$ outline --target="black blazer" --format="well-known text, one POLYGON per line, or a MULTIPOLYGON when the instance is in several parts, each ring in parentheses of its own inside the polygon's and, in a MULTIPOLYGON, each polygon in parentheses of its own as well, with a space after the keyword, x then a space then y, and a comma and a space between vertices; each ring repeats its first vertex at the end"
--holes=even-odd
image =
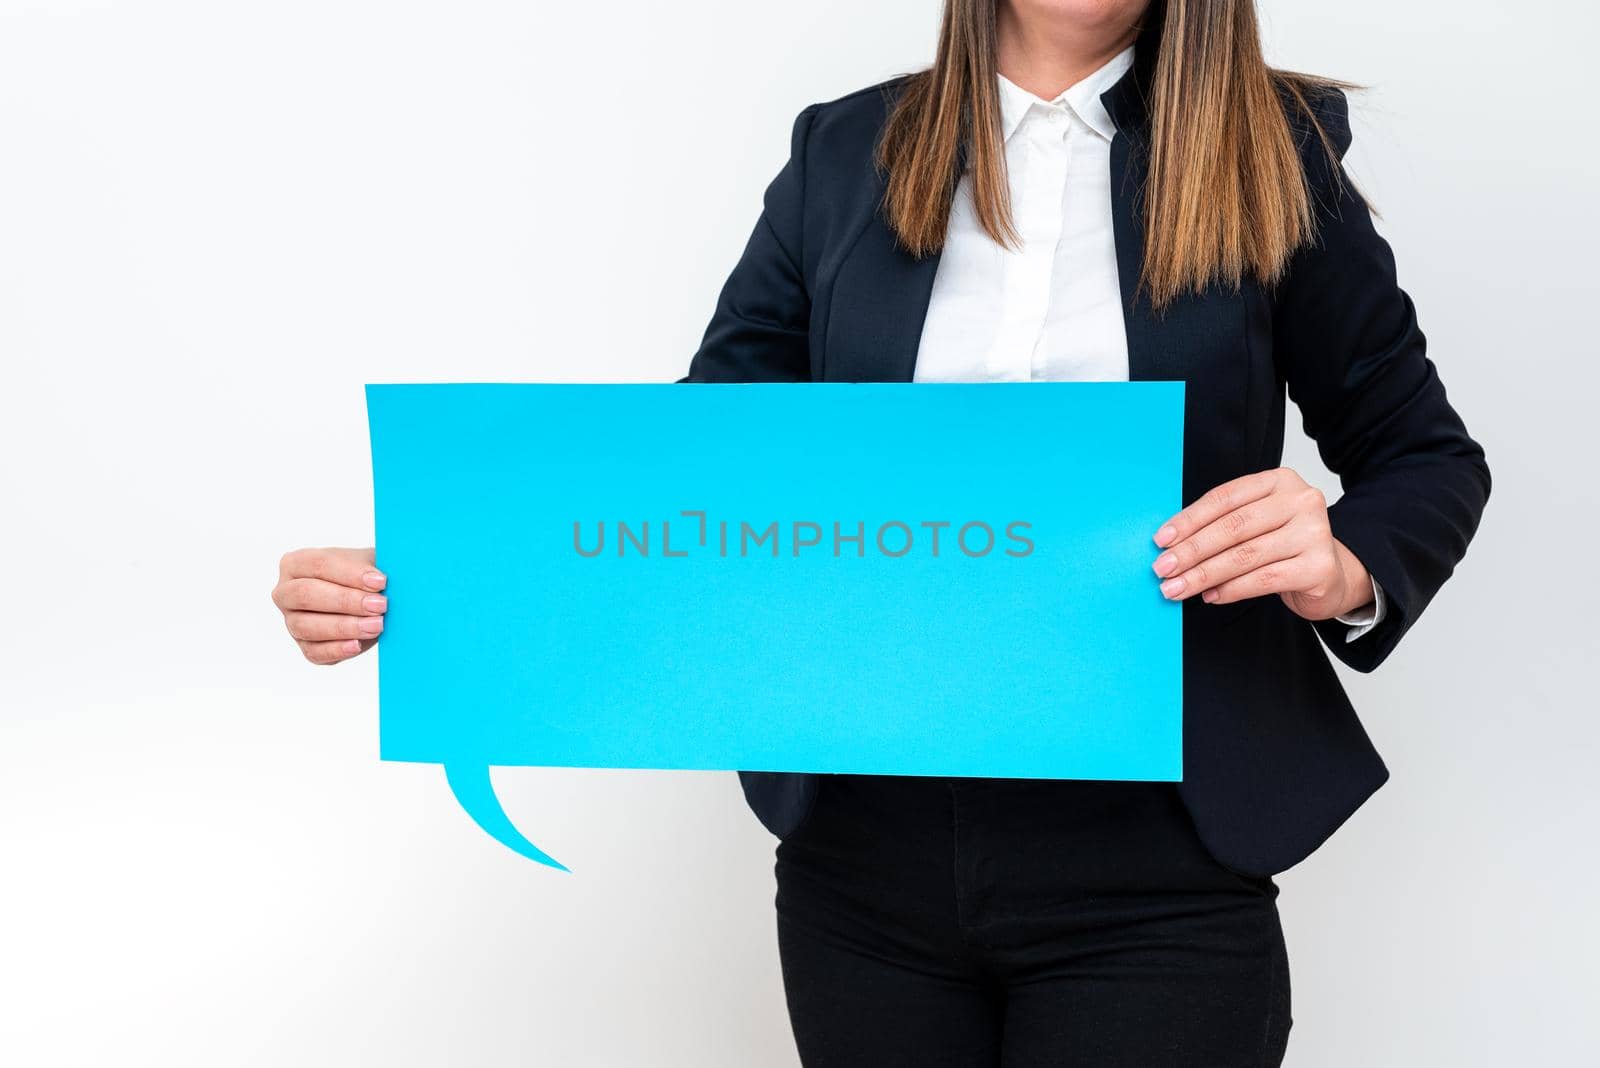
MULTIPOLYGON (((1139 194, 1147 168, 1148 119, 1145 104, 1153 48, 1140 48, 1134 68, 1101 97, 1118 129, 1111 151, 1114 222, 1131 379, 1187 382, 1183 495, 1185 505, 1216 484, 1281 463, 1286 391, 1345 492, 1329 509, 1332 530, 1386 591, 1389 614, 1375 630, 1347 645, 1344 624, 1304 622, 1274 596, 1215 607, 1195 598, 1183 603, 1184 778, 1179 788, 1204 844, 1223 865, 1251 875, 1276 874, 1306 857, 1352 814, 1388 775, 1327 660, 1326 649, 1357 671, 1371 671, 1390 654, 1465 553, 1491 488, 1483 453, 1447 401, 1407 295, 1398 287, 1390 249, 1373 228, 1369 212, 1305 120, 1290 108, 1317 208, 1319 239, 1296 254, 1285 277, 1272 289, 1252 282, 1181 298, 1158 316, 1136 289, 1143 255, 1139 194)), ((937 261, 903 252, 878 211, 885 187, 872 158, 898 80, 805 109, 794 124, 790 160, 765 192, 763 214, 725 287, 685 382, 911 381, 937 261)), ((780 837, 791 833, 808 815, 819 782, 816 775, 741 772, 746 798, 765 825, 780 837)), ((1335 92, 1314 105, 1340 158, 1351 142, 1345 100, 1335 92)))

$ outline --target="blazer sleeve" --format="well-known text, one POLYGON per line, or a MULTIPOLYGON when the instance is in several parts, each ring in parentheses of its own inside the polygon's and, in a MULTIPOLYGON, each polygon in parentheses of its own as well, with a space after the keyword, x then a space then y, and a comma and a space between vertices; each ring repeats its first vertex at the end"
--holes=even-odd
POLYGON ((1350 667, 1363 672, 1376 669, 1415 622, 1464 555, 1491 490, 1483 448, 1469 436, 1426 353, 1412 301, 1398 285, 1391 248, 1375 231, 1370 211, 1344 173, 1342 159, 1351 141, 1346 99, 1335 90, 1313 106, 1335 153, 1331 159, 1313 132, 1307 139, 1306 168, 1318 229, 1315 241, 1297 252, 1276 291, 1273 347, 1281 373, 1326 466, 1340 478, 1343 494, 1328 510, 1333 534, 1362 562, 1387 595, 1385 620, 1357 640, 1346 642, 1347 626, 1332 620, 1314 624, 1330 651, 1350 667))
POLYGON ((789 160, 764 193, 763 210, 739 260, 720 293, 716 309, 683 382, 728 383, 810 381, 809 326, 811 304, 803 270, 802 241, 804 210, 806 145, 817 104, 804 110, 794 122, 789 160))

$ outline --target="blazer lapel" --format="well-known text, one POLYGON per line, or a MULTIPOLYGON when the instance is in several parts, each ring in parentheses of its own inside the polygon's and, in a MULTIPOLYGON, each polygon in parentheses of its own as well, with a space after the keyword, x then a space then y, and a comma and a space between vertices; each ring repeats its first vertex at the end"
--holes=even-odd
POLYGON ((827 381, 860 382, 910 382, 913 377, 920 339, 939 259, 937 255, 916 259, 901 247, 875 206, 871 217, 835 279, 825 336, 822 378, 827 381))
POLYGON ((1111 146, 1111 176, 1114 238, 1120 290, 1122 295, 1130 381, 1156 380, 1171 377, 1171 369, 1163 367, 1160 347, 1156 345, 1154 317, 1149 301, 1138 289, 1142 270, 1144 229, 1140 200, 1145 168, 1142 147, 1120 129, 1111 146))
POLYGON ((1135 63, 1101 98, 1118 131, 1111 145, 1110 175, 1115 249, 1124 314, 1130 381, 1183 378, 1164 358, 1164 347, 1157 344, 1157 322, 1148 299, 1138 292, 1143 263, 1144 226, 1141 199, 1147 174, 1146 125, 1146 94, 1157 48, 1145 37, 1136 44, 1135 63))

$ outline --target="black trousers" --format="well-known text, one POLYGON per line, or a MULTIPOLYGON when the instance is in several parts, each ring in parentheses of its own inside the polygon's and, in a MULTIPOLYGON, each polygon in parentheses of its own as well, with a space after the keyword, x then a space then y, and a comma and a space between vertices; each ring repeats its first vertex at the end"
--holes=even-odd
POLYGON ((1291 1023, 1287 962, 1272 880, 1235 874, 1208 855, 1173 784, 827 776, 808 820, 777 847, 779 950, 790 1015, 802 1062, 809 1068, 916 1066, 1096 1066, 1235 1068, 1280 1065, 1291 1023))

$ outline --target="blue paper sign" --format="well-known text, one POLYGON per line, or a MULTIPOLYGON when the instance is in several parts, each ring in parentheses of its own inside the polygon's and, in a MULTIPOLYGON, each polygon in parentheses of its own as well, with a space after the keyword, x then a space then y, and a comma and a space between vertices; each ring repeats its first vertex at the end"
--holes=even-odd
POLYGON ((378 563, 389 577, 390 608, 379 652, 382 759, 442 763, 460 804, 495 838, 535 860, 558 866, 510 823, 489 786, 490 765, 775 771, 1037 778, 1178 780, 1182 777, 1180 607, 1161 598, 1151 567, 1154 530, 1180 506, 1183 384, 1137 383, 699 385, 369 385, 378 563))

